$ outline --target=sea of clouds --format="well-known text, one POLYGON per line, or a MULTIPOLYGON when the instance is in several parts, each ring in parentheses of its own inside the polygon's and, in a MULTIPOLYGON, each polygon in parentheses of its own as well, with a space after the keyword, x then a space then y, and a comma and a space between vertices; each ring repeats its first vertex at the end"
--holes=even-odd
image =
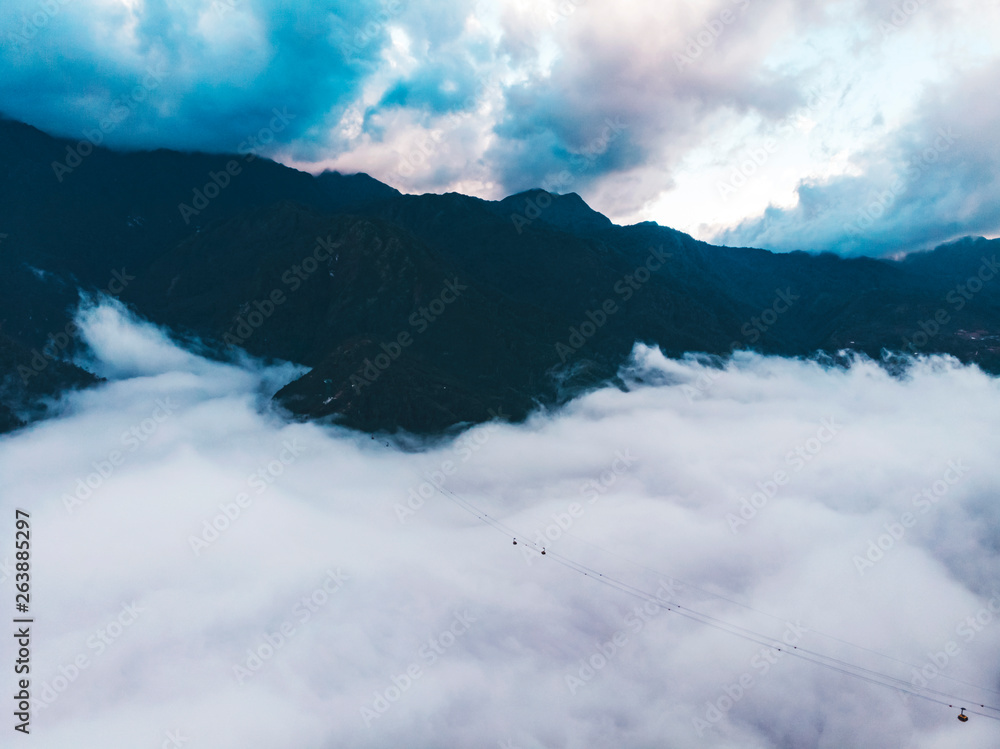
MULTIPOLYGON (((915 359, 900 376, 859 357, 849 367, 741 353, 723 364, 693 355, 678 362, 640 345, 622 375, 627 387, 601 389, 517 426, 493 422, 432 443, 287 420, 270 405, 270 395, 303 370, 292 365, 208 360, 107 301, 79 313, 89 351, 81 361, 108 380, 99 387, 64 397, 56 417, 0 439, 1 600, 13 600, 14 508, 30 511, 32 526, 32 744, 37 747, 261 747, 562 747, 994 747, 1000 745, 1000 722, 976 716, 963 725, 952 709, 804 662, 768 646, 799 646, 896 677, 908 688, 934 689, 972 702, 1000 705, 1000 596, 1000 383, 947 357, 915 359), (759 635, 764 645, 649 604, 565 567, 564 558, 759 635), (520 545, 466 510, 458 497, 516 531, 520 545)), ((0 650, 9 690, 14 652, 9 636, 0 650)))

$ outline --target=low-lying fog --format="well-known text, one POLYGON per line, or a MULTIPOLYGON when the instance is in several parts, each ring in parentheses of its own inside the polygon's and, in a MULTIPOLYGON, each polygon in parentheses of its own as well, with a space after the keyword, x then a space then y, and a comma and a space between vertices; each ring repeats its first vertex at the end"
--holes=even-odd
MULTIPOLYGON (((959 706, 999 704, 1000 654, 1000 387, 996 379, 946 358, 921 359, 898 378, 860 358, 849 369, 743 353, 718 370, 695 358, 675 362, 641 346, 624 376, 646 384, 600 390, 521 425, 480 425, 449 441, 403 450, 390 438, 283 420, 267 398, 299 371, 295 367, 211 362, 174 344, 164 332, 107 303, 81 312, 91 367, 109 382, 65 398, 60 416, 0 439, 0 506, 5 517, 0 595, 14 600, 13 509, 30 511, 32 526, 32 744, 40 749, 185 746, 190 749, 538 747, 997 747, 1000 722, 974 715, 967 724, 956 721, 959 706), (953 709, 823 668, 639 600, 559 564, 563 557, 776 642, 801 647, 965 700, 953 709), (543 556, 464 511, 450 491, 550 552, 543 556)), ((8 636, 3 669, 16 657, 8 636)))

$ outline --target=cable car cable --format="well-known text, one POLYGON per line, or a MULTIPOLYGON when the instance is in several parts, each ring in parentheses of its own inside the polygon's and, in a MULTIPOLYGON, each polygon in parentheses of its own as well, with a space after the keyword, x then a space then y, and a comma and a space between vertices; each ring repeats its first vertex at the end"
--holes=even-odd
MULTIPOLYGON (((714 593, 655 569, 649 567, 618 553, 602 547, 567 530, 565 533, 581 542, 610 555, 615 556, 638 567, 667 579, 672 583, 677 583, 702 593, 712 598, 727 602, 769 618, 784 622, 788 621, 788 617, 782 617, 760 610, 736 600, 714 593)), ((811 633, 851 647, 919 670, 922 666, 895 657, 851 642, 826 633, 809 626, 808 628, 811 633)), ((934 678, 942 678, 952 682, 1000 696, 1000 691, 995 690, 951 677, 939 672, 934 678)))
MULTIPOLYGON (((567 568, 594 579, 629 595, 664 607, 682 616, 764 646, 772 648, 826 668, 923 699, 950 707, 957 703, 974 704, 984 709, 1000 713, 1000 708, 928 688, 910 687, 908 682, 893 676, 852 664, 824 654, 794 645, 779 647, 769 642, 770 638, 748 629, 688 608, 674 602, 666 603, 649 593, 606 575, 555 552, 549 551, 548 555, 567 568), (913 690, 918 689, 948 698, 953 702, 947 702, 913 690)), ((451 490, 443 487, 436 487, 437 491, 480 520, 510 538, 522 538, 521 543, 542 554, 546 549, 518 534, 512 529, 451 490)), ((969 713, 1000 721, 1000 716, 967 709, 969 713)))
MULTIPOLYGON (((927 688, 914 688, 949 698, 952 702, 947 702, 914 690, 909 683, 890 675, 850 663, 809 649, 786 644, 782 647, 772 643, 773 639, 749 629, 724 621, 674 602, 667 602, 647 592, 604 574, 551 550, 548 555, 567 568, 639 599, 656 604, 687 618, 756 643, 794 656, 800 659, 870 683, 893 689, 932 702, 950 707, 958 703, 974 704, 984 709, 1000 713, 1000 708, 956 697, 951 694, 927 688)), ((449 489, 432 484, 438 492, 475 517, 512 539, 522 538, 522 544, 545 556, 546 549, 518 534, 508 526, 449 489)), ((970 708, 962 708, 964 712, 1000 721, 1000 716, 980 712, 970 708)), ((986 691, 994 691, 983 687, 968 685, 986 691)))

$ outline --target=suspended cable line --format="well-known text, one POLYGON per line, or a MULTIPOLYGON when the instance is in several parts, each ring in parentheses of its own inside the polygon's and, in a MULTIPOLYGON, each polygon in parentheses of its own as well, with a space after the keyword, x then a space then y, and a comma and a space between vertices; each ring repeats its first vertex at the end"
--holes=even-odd
MULTIPOLYGON (((563 532, 581 542, 612 556, 617 557, 631 564, 668 580, 704 594, 709 597, 724 601, 777 621, 788 622, 787 617, 782 617, 760 610, 734 599, 715 593, 642 564, 621 554, 602 547, 567 530, 563 532)), ((924 666, 889 655, 818 630, 811 626, 806 626, 811 633, 870 654, 919 670, 924 666)), ((939 671, 935 676, 952 682, 984 691, 1000 696, 1000 691, 991 689, 945 675, 939 671)))
MULTIPOLYGON (((483 523, 509 538, 516 544, 521 544, 573 571, 640 600, 654 604, 680 616, 833 671, 951 708, 960 707, 959 720, 967 721, 966 713, 1000 721, 1000 707, 969 699, 926 687, 919 687, 895 676, 861 666, 800 646, 780 643, 774 638, 657 596, 560 554, 549 550, 545 546, 520 535, 512 528, 448 488, 432 483, 436 491, 483 523)), ((822 635, 846 645, 907 665, 914 665, 870 649, 859 646, 829 635, 822 635)), ((775 619, 780 618, 694 586, 688 586, 696 590, 775 619)), ((630 560, 570 534, 604 552, 630 560)), ((995 690, 966 683, 969 687, 996 694, 995 690)), ((635 562, 630 562, 657 574, 662 573, 635 562)))
MULTIPOLYGON (((653 603, 681 616, 825 668, 922 699, 951 708, 958 707, 968 713, 1000 721, 1000 707, 994 706, 941 691, 917 686, 897 677, 850 663, 807 648, 783 643, 779 645, 768 636, 681 605, 674 601, 668 601, 548 549, 544 546, 518 535, 515 530, 448 488, 435 486, 439 493, 478 519, 509 538, 551 558, 556 562, 569 569, 638 599, 653 603), (970 705, 992 712, 981 712, 966 706, 970 705)), ((995 690, 969 684, 969 686, 991 692, 995 690)), ((877 651, 868 651, 878 655, 877 651)))

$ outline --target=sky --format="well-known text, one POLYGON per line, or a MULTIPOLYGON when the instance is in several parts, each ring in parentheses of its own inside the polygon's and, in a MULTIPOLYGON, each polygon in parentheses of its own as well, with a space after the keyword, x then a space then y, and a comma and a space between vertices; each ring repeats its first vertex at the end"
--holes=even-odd
POLYGON ((233 152, 249 138, 265 133, 259 152, 302 170, 364 172, 409 193, 456 191, 494 199, 535 187, 578 194, 619 224, 651 220, 721 244, 882 256, 929 248, 964 235, 1000 235, 1000 149, 997 145, 1000 7, 994 0, 697 0, 608 2, 597 0, 354 0, 350 2, 265 0, 7 0, 0 8, 0 112, 55 134, 78 139, 96 132, 106 146, 233 152), (290 123, 276 134, 266 127, 278 110, 290 123))
MULTIPOLYGON (((673 361, 640 344, 622 374, 629 387, 600 389, 520 425, 485 423, 448 440, 380 439, 331 426, 287 422, 267 406, 267 396, 301 372, 295 365, 206 361, 109 300, 80 308, 84 363, 107 379, 100 387, 64 396, 53 418, 0 438, 0 512, 29 511, 33 543, 33 745, 40 748, 169 747, 485 747, 575 749, 598 746, 751 748, 860 746, 989 749, 1000 744, 1000 721, 975 716, 963 725, 952 710, 776 651, 791 645, 897 678, 900 685, 997 705, 1000 700, 1000 516, 996 501, 1000 382, 943 356, 919 359, 899 378, 863 358, 846 368, 739 352, 721 368, 695 356, 673 361), (594 572, 612 577, 664 603, 655 605, 599 582, 594 572), (463 502, 491 516, 502 530, 481 521, 463 502), (733 626, 756 634, 758 642, 732 634, 733 626)), ((3 552, 0 597, 13 593, 10 551, 3 552)), ((5 636, 0 656, 13 659, 13 639, 5 636)))

